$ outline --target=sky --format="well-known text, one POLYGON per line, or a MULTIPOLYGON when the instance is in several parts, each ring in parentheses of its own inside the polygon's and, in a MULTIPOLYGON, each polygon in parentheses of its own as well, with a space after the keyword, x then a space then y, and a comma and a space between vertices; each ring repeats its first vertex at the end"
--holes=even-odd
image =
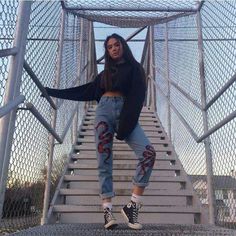
MULTIPOLYGON (((129 37, 132 33, 136 31, 138 28, 121 28, 95 22, 94 25, 94 32, 96 41, 96 47, 97 59, 98 59, 104 55, 104 52, 103 43, 107 36, 111 35, 112 33, 116 33, 120 35, 125 38, 129 37)), ((133 42, 132 41, 128 42, 128 46, 129 45, 131 49, 133 54, 137 61, 141 61, 142 52, 143 50, 144 42, 133 42)), ((147 30, 145 29, 133 38, 134 39, 145 40, 147 30)), ((98 71, 102 71, 103 65, 98 65, 98 71)))

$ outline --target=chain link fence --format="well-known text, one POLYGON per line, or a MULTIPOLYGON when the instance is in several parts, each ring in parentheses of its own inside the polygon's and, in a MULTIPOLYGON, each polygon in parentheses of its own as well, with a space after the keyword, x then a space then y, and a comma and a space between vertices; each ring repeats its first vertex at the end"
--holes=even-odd
MULTIPOLYGON (((210 145, 212 157, 207 156, 203 142, 197 143, 191 134, 190 129, 199 137, 204 134, 204 128, 201 104, 203 98, 201 90, 199 56, 198 33, 197 16, 193 15, 177 19, 177 20, 155 26, 155 58, 156 82, 158 86, 157 93, 157 112, 166 130, 171 130, 171 138, 177 153, 185 169, 192 181, 194 188, 198 194, 202 203, 208 207, 207 192, 207 172, 206 159, 211 157, 213 168, 213 185, 215 201, 215 220, 218 225, 229 227, 236 228, 236 211, 235 207, 236 199, 236 188, 235 155, 236 157, 235 135, 236 121, 232 120, 210 136, 210 145), (189 125, 188 129, 184 124, 183 119, 189 125), (168 122, 169 118, 171 122, 170 128, 168 122), (170 114, 167 112, 170 108, 170 114)), ((217 100, 207 108, 208 125, 210 129, 224 120, 227 116, 232 115, 236 108, 235 96, 236 92, 235 79, 235 71, 236 67, 235 52, 236 45, 235 34, 235 13, 236 5, 234 1, 206 1, 201 10, 204 57, 205 80, 206 90, 206 102, 210 103, 213 99, 217 100), (220 92, 224 87, 228 87, 225 92, 220 92)))
MULTIPOLYGON (((62 20, 62 10, 61 3, 57 1, 34 1, 31 7, 30 23, 27 38, 26 52, 24 57, 26 61, 43 86, 48 87, 56 87, 58 75, 60 79, 59 88, 71 87, 86 82, 86 72, 79 76, 88 59, 88 52, 86 48, 88 44, 88 22, 70 13, 65 13, 65 26, 64 31, 61 30, 62 20), (61 63, 59 63, 59 51, 61 46, 62 48, 62 54, 61 63), (64 40, 60 46, 60 36, 63 32, 64 40), (81 40, 81 33, 83 33, 83 40, 81 40), (80 48, 84 48, 82 52, 80 48)), ((0 232, 11 232, 36 225, 40 225, 40 220, 42 216, 42 212, 49 152, 49 133, 38 120, 34 117, 30 111, 25 110, 24 104, 18 109, 12 146, 4 204, 0 232)), ((68 160, 68 156, 71 151, 74 140, 73 133, 74 128, 72 124, 64 139, 63 144, 55 143, 54 149, 51 178, 51 194, 50 199, 52 199, 58 182, 65 165, 68 160)), ((52 125, 52 117, 53 111, 46 99, 41 97, 41 92, 28 74, 24 69, 22 77, 21 92, 25 97, 27 102, 31 102, 48 123, 52 125)), ((0 41, 1 49, 11 48, 14 36, 14 32, 16 25, 16 18, 18 7, 18 3, 14 1, 1 2, 0 7, 3 11, 0 18, 1 30, 2 32, 0 41)), ((61 101, 57 102, 61 105, 57 111, 56 132, 61 137, 71 118, 72 112, 77 109, 79 111, 78 124, 82 121, 84 104, 70 101, 61 101)), ((0 101, 2 106, 7 81, 9 57, 2 57, 0 71, 0 85, 1 94, 0 101)))

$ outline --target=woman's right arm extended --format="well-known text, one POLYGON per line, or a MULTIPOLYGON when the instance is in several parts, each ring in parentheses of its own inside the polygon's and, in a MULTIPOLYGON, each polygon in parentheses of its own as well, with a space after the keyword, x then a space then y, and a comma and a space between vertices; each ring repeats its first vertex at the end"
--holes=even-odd
POLYGON ((98 75, 95 80, 86 84, 79 86, 71 88, 65 89, 54 89, 46 87, 45 88, 49 96, 65 99, 77 101, 91 101, 95 100, 95 97, 96 89, 98 89, 100 79, 98 75))

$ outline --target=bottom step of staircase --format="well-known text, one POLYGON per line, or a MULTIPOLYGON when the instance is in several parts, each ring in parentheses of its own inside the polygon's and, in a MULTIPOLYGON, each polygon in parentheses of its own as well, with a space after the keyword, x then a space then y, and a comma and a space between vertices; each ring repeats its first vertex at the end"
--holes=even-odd
POLYGON ((227 236, 232 236, 236 235, 236 231, 224 228, 217 227, 208 225, 186 225, 164 224, 165 225, 157 224, 145 224, 141 230, 133 230, 128 228, 126 224, 120 224, 116 229, 112 230, 106 230, 103 228, 103 224, 94 224, 88 223, 86 224, 64 224, 46 225, 34 227, 11 235, 22 236, 30 236, 34 235, 41 236, 39 235, 48 236, 56 235, 65 236, 101 236, 142 236, 146 235, 151 236, 188 236, 218 236, 222 235, 227 236))
MULTIPOLYGON (((184 224, 182 223, 190 224, 199 223, 200 212, 196 209, 192 207, 178 207, 174 206, 168 207, 169 206, 164 207, 154 206, 144 206, 141 210, 139 214, 139 221, 146 224, 153 224, 155 223, 162 224, 167 222, 173 224, 184 224)), ((102 210, 100 206, 87 206, 65 205, 55 205, 53 208, 54 213, 58 213, 57 218, 62 223, 87 223, 88 221, 91 223, 103 223, 104 219, 102 210)), ((113 206, 113 212, 119 223, 123 223, 125 221, 121 215, 120 211, 123 206, 113 206)))

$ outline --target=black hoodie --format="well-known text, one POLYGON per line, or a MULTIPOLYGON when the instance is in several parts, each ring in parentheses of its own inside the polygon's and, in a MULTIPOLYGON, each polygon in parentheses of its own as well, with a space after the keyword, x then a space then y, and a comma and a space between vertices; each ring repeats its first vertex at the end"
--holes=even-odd
MULTIPOLYGON (((135 127, 138 121, 143 105, 145 98, 146 89, 145 78, 145 74, 142 67, 138 62, 135 66, 125 62, 120 64, 115 65, 115 69, 116 73, 112 77, 112 89, 109 91, 117 91, 121 92, 124 96, 124 104, 122 110, 120 114, 119 124, 116 139, 123 140, 128 137, 135 127)), ((105 93, 105 89, 101 85, 102 76, 103 72, 99 73, 93 81, 88 83, 77 87, 65 89, 57 89, 45 88, 48 94, 48 95, 59 98, 64 99, 79 101, 91 101, 95 100, 98 102, 103 94, 105 93)))

